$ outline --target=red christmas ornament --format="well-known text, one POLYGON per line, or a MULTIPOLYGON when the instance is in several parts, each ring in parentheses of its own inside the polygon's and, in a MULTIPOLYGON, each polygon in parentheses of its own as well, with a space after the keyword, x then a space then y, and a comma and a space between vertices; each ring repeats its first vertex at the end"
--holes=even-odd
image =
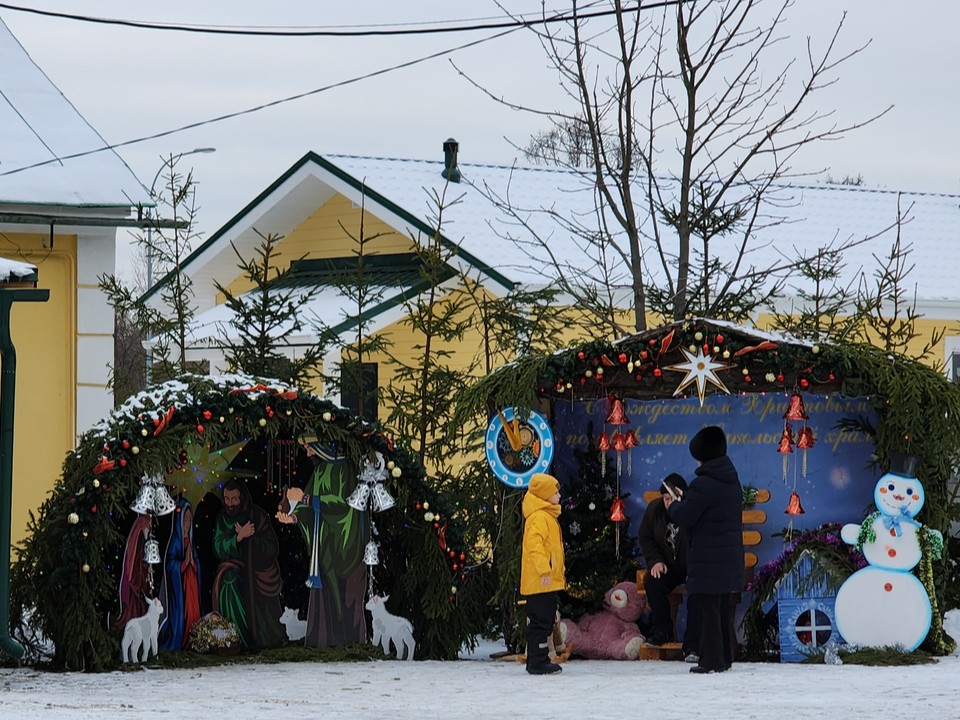
POLYGON ((718 344, 722 344, 724 341, 724 337, 722 334, 718 334, 715 338, 715 342, 718 344))
POLYGON ((809 417, 805 410, 802 397, 799 392, 794 392, 790 398, 787 412, 782 416, 786 420, 796 421, 807 420, 809 417))
POLYGON ((785 378, 783 374, 781 373, 777 375, 777 381, 781 383, 784 382, 785 378))
POLYGON ((799 515, 806 514, 802 506, 800 497, 797 491, 794 490, 791 494, 789 499, 787 508, 785 509, 784 513, 790 515, 799 515))
POLYGON ((204 419, 209 420, 212 418, 212 412, 209 410, 204 410, 202 414, 204 418, 204 419))
POLYGON ((204 434, 204 427, 202 424, 198 424, 196 427, 198 434, 204 434))
POLYGON ((636 436, 633 430, 628 429, 624 436, 624 445, 625 449, 629 450, 638 447, 638 444, 636 436))
POLYGON ((617 426, 629 424, 629 422, 626 417, 623 402, 622 400, 615 398, 611 396, 610 401, 610 412, 605 421, 606 424, 615 425, 617 426))
POLYGON ((658 367, 653 370, 653 375, 658 378, 662 376, 662 370, 658 367))
POLYGON ((809 381, 805 378, 801 378, 799 381, 800 387, 804 389, 807 389, 809 385, 809 381))
POLYGON ((813 433, 812 428, 805 426, 799 432, 796 446, 798 449, 807 450, 813 448, 815 444, 815 439, 813 433))
POLYGON ((649 355, 649 353, 645 350, 640 352, 640 356, 642 360, 644 360, 648 359, 649 355))
POLYGON ((582 361, 583 360, 585 359, 585 354, 583 351, 579 351, 577 355, 578 359, 582 361))
POLYGON ((125 449, 129 449, 130 447, 130 442, 127 440, 123 440, 122 443, 122 447, 125 449))
POLYGON ((793 446, 792 429, 789 423, 785 423, 785 425, 777 452, 782 454, 793 453, 793 446))
POLYGON ((615 497, 612 502, 609 519, 614 522, 621 522, 626 519, 623 500, 619 497, 615 497))
POLYGON ((612 449, 618 452, 622 452, 626 449, 625 440, 625 436, 618 431, 613 433, 610 439, 610 444, 612 449))
POLYGON ((602 432, 598 439, 598 451, 604 452, 610 450, 611 448, 610 440, 606 432, 602 432))

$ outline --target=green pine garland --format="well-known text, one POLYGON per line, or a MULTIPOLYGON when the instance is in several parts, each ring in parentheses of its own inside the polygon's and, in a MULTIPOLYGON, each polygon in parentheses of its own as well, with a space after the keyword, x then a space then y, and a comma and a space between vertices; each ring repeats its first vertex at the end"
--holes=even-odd
POLYGON ((54 668, 69 670, 104 671, 116 668, 120 658, 119 633, 111 631, 109 619, 117 615, 117 577, 107 567, 117 563, 125 539, 118 528, 140 486, 141 476, 161 473, 175 465, 189 443, 209 444, 212 448, 276 437, 295 438, 305 431, 316 432, 322 442, 337 445, 355 467, 376 450, 399 468, 386 483, 398 505, 376 516, 382 566, 373 572, 381 589, 390 594, 393 611, 410 619, 418 636, 418 658, 451 659, 484 628, 482 608, 490 595, 485 563, 476 563, 464 541, 451 501, 433 488, 423 469, 407 451, 387 438, 378 426, 365 424, 342 408, 316 396, 259 385, 257 379, 233 375, 228 377, 186 376, 153 388, 131 399, 85 435, 64 461, 62 478, 28 524, 28 538, 15 549, 16 561, 11 572, 11 608, 14 618, 35 607, 30 627, 55 643, 54 668), (428 522, 416 504, 426 501, 439 518, 428 522), (470 555, 452 571, 449 550, 470 555), (442 527, 447 550, 441 548, 439 532, 442 527))

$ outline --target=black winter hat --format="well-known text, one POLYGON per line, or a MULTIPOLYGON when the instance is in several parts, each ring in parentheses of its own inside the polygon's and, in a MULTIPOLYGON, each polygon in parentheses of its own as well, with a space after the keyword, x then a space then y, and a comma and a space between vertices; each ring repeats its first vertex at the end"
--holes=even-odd
POLYGON ((705 426, 694 436, 689 445, 690 452, 694 459, 703 462, 725 456, 727 451, 726 437, 723 429, 718 426, 705 426))

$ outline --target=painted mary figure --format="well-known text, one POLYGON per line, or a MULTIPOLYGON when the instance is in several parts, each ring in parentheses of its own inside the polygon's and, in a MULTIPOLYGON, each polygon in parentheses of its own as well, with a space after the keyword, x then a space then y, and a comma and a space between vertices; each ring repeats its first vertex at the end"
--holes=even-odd
POLYGON ((160 631, 160 648, 167 650, 189 649, 189 632, 193 624, 201 617, 200 596, 200 566, 197 552, 193 539, 193 509, 189 501, 181 497, 178 501, 172 524, 170 537, 165 556, 164 584, 166 613, 160 631))

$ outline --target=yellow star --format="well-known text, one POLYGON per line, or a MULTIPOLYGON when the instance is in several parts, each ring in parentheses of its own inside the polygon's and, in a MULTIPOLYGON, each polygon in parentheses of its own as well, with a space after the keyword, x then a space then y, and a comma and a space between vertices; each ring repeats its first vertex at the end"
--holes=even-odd
POLYGON ((664 369, 686 373, 685 377, 674 392, 674 396, 679 394, 692 383, 696 381, 700 403, 703 407, 705 389, 708 382, 716 386, 725 393, 729 394, 729 391, 715 373, 719 370, 729 369, 734 366, 714 361, 711 355, 704 355, 702 349, 698 347, 696 355, 681 347, 681 351, 686 357, 688 361, 667 367, 664 369))

